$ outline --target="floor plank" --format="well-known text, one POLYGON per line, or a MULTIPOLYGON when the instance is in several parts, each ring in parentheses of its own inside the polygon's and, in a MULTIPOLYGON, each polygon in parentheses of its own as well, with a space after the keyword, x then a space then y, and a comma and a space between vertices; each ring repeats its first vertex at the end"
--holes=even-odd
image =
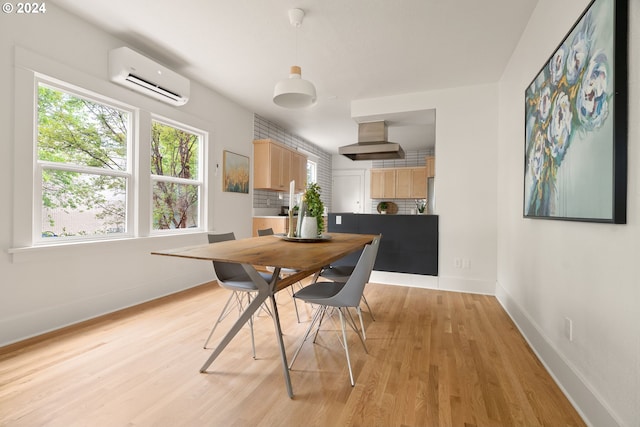
MULTIPOLYGON (((252 359, 248 327, 244 328, 210 367, 210 373, 198 373, 210 352, 201 346, 229 294, 215 284, 209 284, 0 349, 0 426, 203 426, 532 426, 585 426, 582 420, 543 367, 494 297, 405 287, 367 284, 366 294, 377 321, 364 312, 368 355, 353 332, 348 340, 356 384, 350 387, 346 363, 335 324, 325 321, 316 343, 306 343, 291 372, 295 398, 287 398, 271 317, 262 312, 255 321, 257 360, 252 359)), ((286 348, 290 358, 310 319, 311 307, 300 303, 301 323, 297 323, 292 301, 287 292, 280 292, 278 298, 286 348)), ((233 319, 228 318, 213 338, 219 339, 233 319)))

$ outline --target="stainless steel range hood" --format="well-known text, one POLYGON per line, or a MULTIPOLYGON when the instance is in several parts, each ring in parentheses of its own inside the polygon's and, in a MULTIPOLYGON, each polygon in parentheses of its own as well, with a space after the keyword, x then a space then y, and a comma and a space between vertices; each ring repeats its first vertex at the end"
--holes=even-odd
POLYGON ((358 127, 358 143, 345 146, 339 148, 339 154, 343 155, 353 160, 374 160, 403 159, 405 154, 402 148, 398 143, 387 142, 387 127, 384 121, 360 123, 358 127))

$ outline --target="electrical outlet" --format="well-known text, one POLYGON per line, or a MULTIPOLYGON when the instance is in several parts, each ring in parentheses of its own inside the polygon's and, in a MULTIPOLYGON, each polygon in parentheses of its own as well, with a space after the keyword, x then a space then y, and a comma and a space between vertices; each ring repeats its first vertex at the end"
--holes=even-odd
POLYGON ((469 269, 470 267, 470 259, 466 258, 463 258, 462 261, 462 268, 465 269, 469 269))
POLYGON ((271 204, 271 202, 269 198, 267 198, 266 203, 267 206, 269 207, 271 204))
POLYGON ((573 340, 573 326, 572 321, 570 318, 566 317, 564 319, 564 330, 566 339, 570 342, 574 341, 573 340))
POLYGON ((461 258, 454 258, 454 267, 458 269, 462 268, 462 262, 461 258))
POLYGON ((342 217, 340 215, 336 215, 335 219, 336 223, 336 225, 341 225, 342 223, 342 217))

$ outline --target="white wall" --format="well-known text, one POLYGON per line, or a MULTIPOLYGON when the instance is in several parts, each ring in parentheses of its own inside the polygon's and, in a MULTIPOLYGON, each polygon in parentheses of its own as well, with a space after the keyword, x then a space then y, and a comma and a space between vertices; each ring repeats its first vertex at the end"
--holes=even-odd
MULTIPOLYGON (((177 110, 109 83, 107 77, 107 51, 126 44, 48 3, 46 14, 36 16, 0 14, 0 90, 3 95, 0 101, 0 184, 0 270, 0 346, 71 323, 202 283, 214 279, 211 263, 173 259, 149 255, 154 250, 207 242, 205 233, 173 237, 155 237, 97 244, 76 245, 65 249, 29 251, 12 256, 6 251, 13 246, 13 229, 22 212, 13 212, 14 190, 18 197, 29 197, 30 188, 22 188, 21 183, 14 180, 14 167, 24 169, 25 165, 14 165, 15 118, 18 129, 24 125, 14 112, 14 85, 15 70, 14 51, 26 50, 47 59, 61 75, 61 79, 80 79, 71 83, 98 81, 102 87, 111 88, 104 95, 115 96, 128 103, 168 116, 190 117, 212 130, 209 136, 210 162, 221 164, 223 149, 230 149, 237 153, 252 156, 253 114, 193 81, 191 102, 177 110)), ((221 174, 211 168, 207 229, 221 232, 233 230, 239 238, 251 235, 251 195, 221 192, 221 174)), ((28 140, 19 143, 32 143, 28 140)))
MULTIPOLYGON (((497 188, 497 117, 498 85, 482 85, 371 99, 353 101, 351 115, 356 119, 361 116, 423 110, 432 108, 436 110, 436 162, 435 185, 438 199, 436 212, 439 216, 439 273, 436 286, 441 289, 493 294, 495 290, 497 261, 496 220, 497 188), (456 267, 457 259, 465 268, 456 267)), ((413 277, 397 278, 393 280, 406 280, 406 284, 411 284, 413 277)), ((430 287, 434 282, 430 281, 415 285, 430 287)))
POLYGON ((592 426, 638 426, 640 422, 640 301, 640 142, 639 109, 640 89, 640 2, 630 0, 630 43, 628 165, 628 225, 615 225, 522 219, 523 194, 524 122, 523 103, 525 89, 587 5, 590 0, 540 0, 525 32, 500 82, 499 111, 498 237, 498 278, 497 295, 541 358, 592 426), (564 317, 573 320, 574 339, 571 343, 564 335, 564 317))

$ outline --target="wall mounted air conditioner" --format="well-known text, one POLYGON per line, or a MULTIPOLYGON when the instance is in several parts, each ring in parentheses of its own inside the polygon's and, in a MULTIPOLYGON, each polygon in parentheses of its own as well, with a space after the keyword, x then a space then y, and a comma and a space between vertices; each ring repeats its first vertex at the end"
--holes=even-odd
POLYGON ((158 63, 142 55, 127 47, 120 47, 109 52, 109 75, 111 80, 128 88, 167 103, 178 106, 186 104, 190 94, 190 81, 186 78, 158 63))

